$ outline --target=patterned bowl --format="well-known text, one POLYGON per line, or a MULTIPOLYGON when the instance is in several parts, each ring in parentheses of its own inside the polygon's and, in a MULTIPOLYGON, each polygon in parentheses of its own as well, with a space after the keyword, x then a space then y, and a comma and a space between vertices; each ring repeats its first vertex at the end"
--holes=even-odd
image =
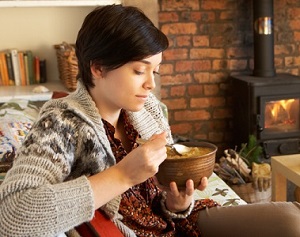
POLYGON ((217 148, 214 144, 206 142, 184 142, 180 143, 190 147, 195 147, 203 149, 203 154, 199 155, 186 157, 186 156, 179 157, 173 158, 168 156, 166 160, 159 166, 159 170, 156 176, 158 180, 161 185, 169 187, 170 181, 176 181, 178 189, 184 189, 187 180, 191 178, 194 182, 195 189, 199 185, 202 177, 210 177, 213 171, 214 167, 217 148))

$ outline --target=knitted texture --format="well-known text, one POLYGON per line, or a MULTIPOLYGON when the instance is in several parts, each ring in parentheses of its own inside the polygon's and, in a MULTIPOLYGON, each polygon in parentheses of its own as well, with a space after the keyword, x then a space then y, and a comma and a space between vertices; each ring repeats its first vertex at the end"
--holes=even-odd
MULTIPOLYGON (((0 187, 0 236, 14 237, 23 236, 56 236, 60 233, 65 232, 82 223, 92 219, 94 212, 94 203, 92 191, 87 177, 97 173, 115 164, 115 159, 105 132, 102 121, 95 104, 84 86, 79 82, 75 92, 64 98, 49 101, 42 108, 38 119, 27 136, 22 146, 17 152, 17 156, 13 166, 7 174, 4 181, 0 187)), ((143 138, 147 138, 156 133, 167 130, 169 142, 172 142, 170 129, 157 100, 152 94, 141 111, 127 113, 133 125, 143 138)), ((120 197, 117 197, 102 207, 102 208, 124 233, 125 236, 133 236, 132 231, 122 226, 121 217, 118 212, 120 197)))

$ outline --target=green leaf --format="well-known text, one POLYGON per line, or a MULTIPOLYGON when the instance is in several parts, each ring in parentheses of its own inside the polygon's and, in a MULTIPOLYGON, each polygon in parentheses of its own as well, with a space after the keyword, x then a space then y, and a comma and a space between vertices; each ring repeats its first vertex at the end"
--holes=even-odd
POLYGON ((260 159, 263 150, 262 148, 258 143, 257 145, 257 140, 255 136, 253 135, 249 135, 249 138, 248 143, 244 143, 241 145, 241 149, 239 153, 239 155, 245 159, 247 164, 251 169, 253 161, 254 162, 257 163, 260 163, 259 159, 260 159))

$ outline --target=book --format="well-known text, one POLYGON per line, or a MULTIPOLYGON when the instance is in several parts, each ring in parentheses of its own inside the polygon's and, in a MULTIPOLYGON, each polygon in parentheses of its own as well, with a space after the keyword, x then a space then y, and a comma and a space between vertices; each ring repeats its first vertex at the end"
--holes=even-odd
POLYGON ((8 74, 10 85, 15 85, 15 81, 14 77, 13 68, 11 54, 10 52, 6 52, 5 55, 6 59, 6 63, 8 71, 8 74))
POLYGON ((0 59, 2 63, 0 65, 0 76, 1 80, 0 82, 0 86, 7 85, 13 85, 20 86, 31 85, 36 83, 45 82, 47 81, 46 66, 46 60, 40 60, 40 58, 34 55, 31 50, 18 50, 17 48, 13 48, 5 51, 0 51, 0 59))
POLYGON ((42 60, 40 60, 40 83, 44 83, 47 82, 46 66, 46 60, 44 59, 42 60))
POLYGON ((24 53, 22 51, 18 51, 19 68, 21 83, 22 87, 23 86, 27 85, 26 78, 25 66, 24 59, 24 53))
POLYGON ((36 83, 35 77, 34 62, 34 58, 33 54, 31 50, 26 50, 26 52, 25 52, 27 56, 28 60, 27 69, 28 70, 29 84, 31 85, 36 83))
MULTIPOLYGON (((2 79, 2 73, 0 68, 0 86, 3 86, 2 79)), ((1 67, 1 66, 0 65, 0 67, 1 67)))
POLYGON ((9 79, 7 65, 6 63, 5 52, 0 52, 0 67, 2 79, 2 83, 4 87, 5 86, 11 85, 9 83, 9 79))
POLYGON ((35 79, 36 83, 40 83, 40 61, 39 57, 35 56, 34 59, 34 69, 35 79))
POLYGON ((16 86, 20 86, 21 84, 21 79, 20 74, 19 63, 18 50, 16 49, 11 49, 10 52, 12 61, 13 71, 14 75, 15 83, 16 86))
POLYGON ((26 85, 30 85, 29 74, 28 60, 28 56, 26 52, 24 52, 23 55, 24 63, 25 77, 26 81, 26 85))
POLYGON ((0 60, 0 86, 4 86, 3 82, 3 78, 2 73, 3 75, 2 70, 2 64, 0 60))

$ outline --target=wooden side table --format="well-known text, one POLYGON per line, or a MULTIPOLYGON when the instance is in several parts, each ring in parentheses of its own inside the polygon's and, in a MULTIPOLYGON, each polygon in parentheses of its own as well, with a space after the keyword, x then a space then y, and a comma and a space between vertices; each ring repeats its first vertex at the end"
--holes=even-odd
POLYGON ((272 177, 272 201, 286 201, 287 197, 287 180, 289 180, 299 187, 300 187, 300 154, 292 154, 294 155, 275 156, 271 157, 272 177))

